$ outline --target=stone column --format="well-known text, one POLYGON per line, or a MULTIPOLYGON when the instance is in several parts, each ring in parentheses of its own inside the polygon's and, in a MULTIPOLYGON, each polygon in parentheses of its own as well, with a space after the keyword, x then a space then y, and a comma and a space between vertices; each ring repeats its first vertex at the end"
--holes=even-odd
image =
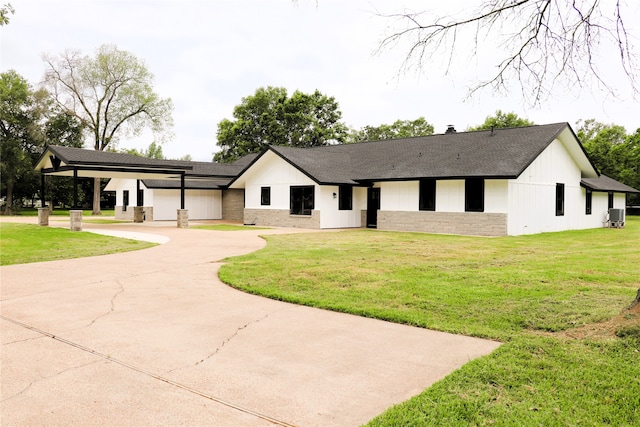
POLYGON ((133 219, 134 223, 142 223, 144 220, 144 215, 145 217, 144 211, 144 207, 140 206, 136 206, 132 209, 134 209, 133 219))
POLYGON ((48 226, 49 224, 49 207, 40 207, 42 208, 38 208, 38 224, 41 226, 48 226))
POLYGON ((188 210, 186 209, 178 209, 177 212, 177 227, 180 228, 188 228, 188 210))
POLYGON ((70 230, 73 231, 82 231, 82 210, 70 210, 70 230))

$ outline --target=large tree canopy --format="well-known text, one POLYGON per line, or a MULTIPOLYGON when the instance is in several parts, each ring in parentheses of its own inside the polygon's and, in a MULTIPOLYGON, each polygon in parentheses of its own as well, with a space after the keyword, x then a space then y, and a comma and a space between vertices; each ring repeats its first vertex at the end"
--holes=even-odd
MULTIPOLYGON (((78 120, 55 106, 48 92, 42 89, 33 90, 26 80, 15 71, 11 70, 0 75, 0 152, 2 183, 2 194, 6 196, 5 213, 11 215, 14 204, 18 204, 23 198, 32 198, 40 187, 37 175, 33 170, 34 161, 38 158, 44 146, 51 143, 61 145, 82 147, 82 127, 78 120)), ((64 193, 72 194, 70 188, 64 177, 49 180, 49 194, 54 195, 59 199, 64 198, 64 193)))
POLYGON ((631 35, 622 17, 633 15, 632 2, 625 3, 618 0, 484 0, 465 5, 463 14, 456 16, 438 16, 431 12, 403 13, 389 16, 400 19, 401 25, 381 42, 381 48, 396 47, 397 43, 406 41, 409 45, 404 64, 405 69, 416 66, 424 70, 427 63, 432 70, 439 59, 443 57, 448 73, 458 58, 464 58, 464 67, 469 57, 477 56, 481 59, 496 52, 495 63, 496 71, 485 79, 477 81, 471 88, 471 93, 485 87, 506 91, 509 83, 514 80, 520 83, 523 96, 535 105, 550 94, 557 82, 563 81, 569 86, 590 87, 595 82, 615 94, 611 85, 619 80, 619 76, 606 73, 604 69, 614 64, 605 63, 602 53, 612 51, 618 56, 617 68, 626 76, 632 92, 638 93, 637 78, 638 69, 631 35))
MULTIPOLYGON (((65 111, 79 119, 92 141, 95 150, 103 150, 116 144, 119 138, 140 135, 144 129, 151 129, 156 135, 158 141, 169 135, 173 122, 171 114, 173 109, 172 100, 161 98, 153 89, 154 77, 143 62, 129 52, 121 50, 112 45, 103 45, 97 51, 94 57, 82 56, 78 51, 67 51, 57 57, 43 56, 47 68, 45 75, 45 82, 58 103, 65 111)), ((100 193, 99 178, 96 178, 93 205, 93 214, 100 214, 100 193)))
POLYGON ((285 145, 297 147, 310 147, 345 142, 347 135, 347 127, 340 121, 342 116, 335 98, 324 95, 317 90, 310 95, 297 91, 289 98, 285 88, 268 87, 258 89, 254 95, 243 98, 241 103, 234 108, 233 116, 235 120, 224 119, 218 124, 217 143, 221 150, 214 155, 214 161, 231 162, 247 154, 259 152, 270 145, 285 145))
POLYGON ((500 110, 497 110, 494 116, 487 116, 483 124, 467 128, 468 131, 485 130, 489 130, 493 128, 505 128, 534 125, 534 123, 527 119, 519 117, 516 113, 512 112, 505 113, 500 110))
MULTIPOLYGON (((627 134, 624 127, 613 124, 604 124, 593 119, 580 121, 576 134, 595 165, 600 172, 635 188, 640 190, 640 128, 632 134, 627 134)), ((630 200, 632 204, 640 203, 640 196, 632 195, 630 200)))
POLYGON ((378 126, 364 126, 361 130, 353 132, 351 136, 351 142, 356 142, 393 139, 398 138, 404 138, 429 135, 434 134, 434 128, 432 124, 428 123, 424 117, 413 120, 398 120, 390 125, 386 124, 382 124, 378 126))

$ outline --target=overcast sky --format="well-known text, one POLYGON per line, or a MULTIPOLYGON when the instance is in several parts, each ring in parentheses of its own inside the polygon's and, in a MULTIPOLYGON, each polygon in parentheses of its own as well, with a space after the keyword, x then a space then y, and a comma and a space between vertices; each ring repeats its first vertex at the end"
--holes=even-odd
MULTIPOLYGON (((0 28, 0 72, 14 69, 35 86, 40 82, 45 69, 41 53, 58 54, 67 49, 77 49, 92 55, 97 47, 108 42, 142 59, 155 76, 155 90, 163 97, 170 97, 174 102, 175 138, 165 144, 163 150, 168 159, 190 154, 194 160, 209 161, 216 150, 216 127, 223 118, 232 119, 233 108, 260 87, 273 86, 310 93, 317 89, 338 101, 345 123, 354 128, 422 117, 435 126, 436 133, 443 133, 451 123, 460 131, 481 123, 498 109, 514 112, 539 124, 568 121, 573 127, 579 119, 594 118, 603 122, 624 125, 630 133, 640 126, 640 104, 629 95, 629 85, 619 78, 618 98, 611 97, 594 85, 588 89, 560 87, 546 103, 533 107, 523 102, 518 85, 507 95, 497 95, 487 90, 465 101, 469 86, 478 78, 488 78, 494 64, 490 52, 500 52, 488 39, 484 45, 489 50, 479 58, 470 58, 467 51, 460 51, 447 74, 440 57, 430 61, 421 73, 412 72, 398 75, 407 45, 375 54, 380 41, 399 24, 376 14, 398 12, 403 6, 413 10, 431 9, 436 13, 457 13, 456 4, 468 7, 480 1, 402 0, 393 1, 287 0, 180 1, 54 0, 0 0, 0 4, 11 3, 15 10, 9 25, 0 28)), ((640 37, 640 2, 633 0, 626 17, 626 28, 640 37)), ((122 140, 119 147, 145 149, 154 137, 148 134, 134 140, 122 140)), ((597 57, 603 67, 618 61, 614 51, 597 57)))

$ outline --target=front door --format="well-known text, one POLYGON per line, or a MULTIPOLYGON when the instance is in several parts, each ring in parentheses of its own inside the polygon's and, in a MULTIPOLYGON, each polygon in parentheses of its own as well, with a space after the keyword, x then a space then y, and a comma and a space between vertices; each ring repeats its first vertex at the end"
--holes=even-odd
POLYGON ((380 208, 380 188, 368 188, 367 195, 367 228, 377 228, 377 213, 380 208))

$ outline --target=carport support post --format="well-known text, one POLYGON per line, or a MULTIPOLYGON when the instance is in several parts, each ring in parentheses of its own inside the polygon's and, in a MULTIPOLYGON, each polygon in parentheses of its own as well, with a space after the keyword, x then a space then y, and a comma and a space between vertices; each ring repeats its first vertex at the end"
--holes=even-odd
POLYGON ((38 224, 41 226, 49 226, 49 209, 46 205, 45 186, 45 175, 41 173, 41 194, 40 192, 41 200, 41 207, 38 208, 38 224))
POLYGON ((180 201, 181 207, 177 211, 177 228, 188 228, 188 210, 185 209, 185 174, 181 173, 181 177, 180 201))
POLYGON ((82 231, 82 210, 79 209, 78 196, 78 171, 76 167, 73 172, 74 190, 74 209, 70 211, 70 231, 82 231))

